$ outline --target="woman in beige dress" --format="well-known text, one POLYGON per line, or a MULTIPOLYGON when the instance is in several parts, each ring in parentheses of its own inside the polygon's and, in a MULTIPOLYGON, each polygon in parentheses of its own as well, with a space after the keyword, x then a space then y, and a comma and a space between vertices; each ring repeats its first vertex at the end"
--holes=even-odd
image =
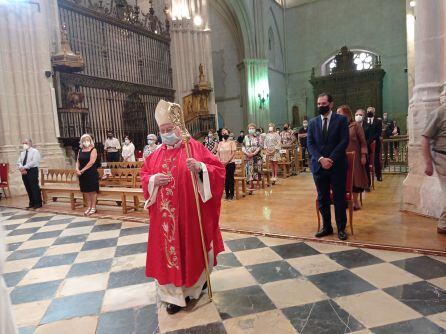
POLYGON ((349 145, 346 151, 349 152, 355 152, 353 184, 353 190, 354 210, 360 210, 359 196, 368 186, 368 179, 365 167, 367 154, 368 153, 364 130, 360 124, 354 121, 350 107, 346 105, 342 105, 337 109, 337 113, 345 116, 349 122, 349 145))

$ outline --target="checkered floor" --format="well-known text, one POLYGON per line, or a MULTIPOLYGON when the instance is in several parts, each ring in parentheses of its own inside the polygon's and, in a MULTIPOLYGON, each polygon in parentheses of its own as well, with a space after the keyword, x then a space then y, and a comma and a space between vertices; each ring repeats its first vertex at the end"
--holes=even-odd
POLYGON ((147 228, 145 224, 55 215, 0 208, 0 223, 7 232, 8 254, 4 278, 9 289, 15 317, 22 333, 103 333, 112 334, 172 332, 177 333, 387 333, 446 333, 446 259, 413 254, 361 249, 342 246, 223 233, 227 251, 219 256, 219 264, 212 276, 214 303, 208 303, 206 294, 199 300, 190 304, 186 310, 172 316, 166 314, 164 307, 156 308, 155 283, 144 275, 147 228))

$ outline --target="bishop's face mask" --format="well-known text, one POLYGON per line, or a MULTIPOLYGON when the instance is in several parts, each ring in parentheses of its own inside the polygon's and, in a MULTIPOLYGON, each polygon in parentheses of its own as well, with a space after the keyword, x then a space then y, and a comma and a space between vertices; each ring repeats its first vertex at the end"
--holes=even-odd
POLYGON ((161 134, 162 142, 166 144, 167 145, 172 146, 176 144, 179 140, 180 139, 173 131, 168 133, 163 133, 161 134))

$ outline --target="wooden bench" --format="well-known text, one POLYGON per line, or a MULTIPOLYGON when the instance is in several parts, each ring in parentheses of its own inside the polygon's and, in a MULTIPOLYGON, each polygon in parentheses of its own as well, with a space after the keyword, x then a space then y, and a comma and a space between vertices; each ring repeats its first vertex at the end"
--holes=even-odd
POLYGON ((242 196, 244 197, 246 193, 246 186, 247 182, 246 175, 246 166, 243 152, 241 150, 237 150, 235 153, 234 158, 235 166, 236 166, 234 178, 234 182, 236 199, 240 199, 242 196), (240 191, 240 187, 242 191, 241 193, 240 191))
POLYGON ((144 162, 142 161, 138 161, 134 162, 102 162, 101 164, 101 168, 109 169, 108 168, 112 169, 119 168, 117 169, 130 168, 135 168, 139 169, 143 166, 144 162))
POLYGON ((262 184, 262 188, 265 188, 265 178, 266 180, 266 184, 269 188, 271 185, 271 174, 270 161, 270 157, 267 153, 265 149, 264 148, 261 152, 261 153, 263 160, 263 173, 262 184))
MULTIPOLYGON (((135 169, 126 169, 127 173, 121 172, 121 170, 112 169, 112 174, 104 178, 104 170, 98 169, 100 177, 100 190, 98 194, 98 200, 111 201, 121 203, 122 211, 125 215, 131 207, 136 211, 140 209, 140 203, 144 201, 142 190, 137 182, 137 175, 139 175, 139 170, 135 169), (133 198, 133 205, 128 205, 127 198, 133 198)), ((47 204, 49 195, 53 196, 56 201, 58 197, 68 197, 71 205, 71 209, 75 211, 76 205, 76 200, 81 199, 84 206, 86 202, 83 195, 80 191, 78 178, 75 170, 55 169, 41 169, 41 186, 43 202, 47 204)))

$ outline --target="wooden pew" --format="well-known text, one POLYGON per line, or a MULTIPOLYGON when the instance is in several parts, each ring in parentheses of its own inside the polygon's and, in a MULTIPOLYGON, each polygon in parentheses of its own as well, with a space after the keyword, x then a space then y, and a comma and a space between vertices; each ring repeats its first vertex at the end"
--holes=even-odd
POLYGON ((280 156, 278 162, 279 167, 282 171, 282 177, 285 178, 289 177, 291 174, 291 170, 292 164, 291 160, 290 149, 280 149, 279 154, 280 152, 280 156))
POLYGON ((117 169, 130 168, 136 168, 140 169, 143 166, 144 162, 142 161, 138 161, 134 162, 102 162, 101 164, 101 168, 109 169, 108 168, 112 169, 119 168, 117 169))
POLYGON ((261 153, 263 160, 263 167, 262 188, 265 188, 265 181, 266 179, 266 184, 269 188, 271 185, 271 176, 270 159, 270 155, 269 157, 265 149, 264 148, 261 152, 261 153))
MULTIPOLYGON (((122 211, 125 215, 129 209, 139 210, 140 203, 144 201, 143 192, 140 186, 137 182, 137 175, 139 175, 139 169, 126 169, 126 173, 119 169, 109 169, 113 171, 111 175, 104 178, 104 169, 98 169, 100 177, 100 190, 98 194, 98 200, 104 201, 121 202, 122 211), (133 205, 128 205, 127 198, 133 198, 133 205)), ((51 169, 43 169, 41 172, 41 186, 44 203, 47 203, 49 194, 52 194, 55 198, 68 196, 70 200, 71 209, 74 210, 76 206, 76 199, 82 199, 82 193, 80 192, 78 179, 75 170, 51 169), (78 194, 78 198, 74 197, 78 194)))
POLYGON ((241 150, 237 150, 234 157, 235 166, 236 166, 234 178, 234 182, 236 199, 240 199, 242 196, 244 197, 246 193, 246 186, 247 182, 246 177, 246 168, 244 156, 243 152, 241 150), (242 193, 240 193, 240 192, 240 187, 242 191, 242 193))

